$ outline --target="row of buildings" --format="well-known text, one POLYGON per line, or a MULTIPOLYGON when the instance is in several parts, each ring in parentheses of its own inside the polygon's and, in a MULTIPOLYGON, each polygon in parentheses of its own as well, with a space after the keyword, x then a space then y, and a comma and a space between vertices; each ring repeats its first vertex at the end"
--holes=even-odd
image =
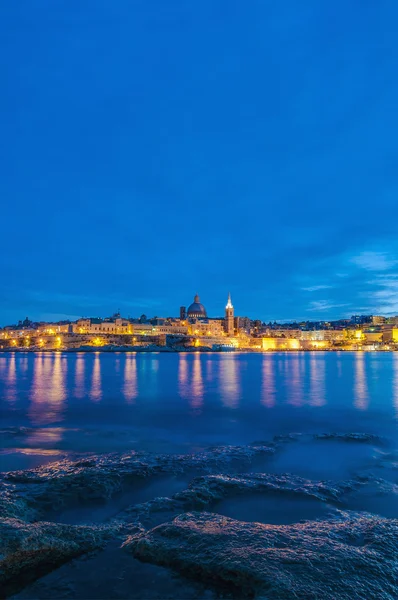
POLYGON ((210 318, 197 293, 188 308, 181 306, 179 317, 159 318, 148 319, 144 314, 138 319, 124 318, 118 313, 109 318, 81 318, 74 322, 64 321, 56 323, 33 323, 27 319, 17 325, 10 325, 0 330, 0 348, 5 349, 12 347, 51 348, 115 345, 140 346, 157 345, 173 347, 177 349, 205 347, 213 349, 226 347, 260 350, 369 349, 398 349, 398 317, 388 318, 381 316, 354 316, 349 319, 332 322, 310 322, 279 324, 275 322, 266 324, 258 320, 235 316, 230 293, 222 317, 210 318))

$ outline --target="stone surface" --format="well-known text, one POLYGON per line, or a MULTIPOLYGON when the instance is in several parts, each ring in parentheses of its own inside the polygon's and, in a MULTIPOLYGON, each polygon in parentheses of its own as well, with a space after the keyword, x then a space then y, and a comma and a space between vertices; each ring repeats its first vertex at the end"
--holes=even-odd
POLYGON ((146 532, 130 537, 124 545, 136 558, 172 568, 192 578, 229 586, 243 596, 281 599, 330 600, 395 600, 398 596, 398 520, 390 520, 363 513, 341 513, 338 519, 308 522, 282 526, 242 522, 208 513, 188 513, 146 532))
POLYGON ((23 589, 27 584, 62 564, 81 554, 100 548, 111 535, 118 535, 115 529, 86 526, 63 525, 44 522, 29 523, 16 519, 2 519, 0 521, 0 596, 4 597, 23 589))

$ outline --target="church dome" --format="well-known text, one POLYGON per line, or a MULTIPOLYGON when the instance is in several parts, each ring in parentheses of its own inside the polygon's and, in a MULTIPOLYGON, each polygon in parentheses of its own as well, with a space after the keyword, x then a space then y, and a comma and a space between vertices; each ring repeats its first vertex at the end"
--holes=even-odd
POLYGON ((207 315, 205 307, 200 303, 200 299, 198 295, 196 294, 194 298, 194 302, 189 306, 187 312, 187 316, 193 318, 207 318, 207 315))

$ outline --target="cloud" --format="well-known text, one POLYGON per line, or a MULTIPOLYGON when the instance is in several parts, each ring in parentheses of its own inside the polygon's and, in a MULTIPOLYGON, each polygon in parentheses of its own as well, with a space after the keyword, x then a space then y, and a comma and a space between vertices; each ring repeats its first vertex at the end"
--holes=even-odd
POLYGON ((321 290, 330 289, 334 286, 330 285, 313 285, 315 286, 303 287, 302 290, 304 291, 313 292, 321 290))
POLYGON ((364 251, 359 254, 351 259, 351 262, 363 269, 371 271, 387 271, 393 268, 398 265, 398 260, 391 258, 386 252, 364 251))
POLYGON ((370 294, 370 297, 373 301, 375 312, 389 316, 398 314, 398 276, 394 274, 387 274, 382 277, 377 277, 374 281, 369 283, 379 288, 370 294))
POLYGON ((344 303, 334 303, 326 300, 323 300, 319 301, 314 301, 310 303, 310 308, 309 306, 308 310, 313 312, 316 311, 327 311, 332 309, 344 307, 349 306, 348 304, 344 303))

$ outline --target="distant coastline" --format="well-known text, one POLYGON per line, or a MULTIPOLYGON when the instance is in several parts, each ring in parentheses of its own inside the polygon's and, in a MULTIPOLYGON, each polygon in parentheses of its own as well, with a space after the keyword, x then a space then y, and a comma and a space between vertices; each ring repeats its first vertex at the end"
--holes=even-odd
POLYGON ((358 349, 335 348, 287 349, 270 349, 248 348, 224 349, 214 349, 206 347, 190 347, 178 349, 165 346, 150 346, 146 347, 122 346, 107 347, 105 346, 100 347, 88 346, 90 347, 56 349, 34 348, 0 348, 0 353, 13 353, 17 354, 34 353, 57 354, 84 353, 90 354, 95 353, 178 353, 195 354, 202 353, 206 354, 210 353, 223 354, 251 354, 310 353, 316 352, 318 353, 353 352, 366 353, 371 352, 392 353, 397 351, 390 349, 368 349, 364 348, 358 349))

